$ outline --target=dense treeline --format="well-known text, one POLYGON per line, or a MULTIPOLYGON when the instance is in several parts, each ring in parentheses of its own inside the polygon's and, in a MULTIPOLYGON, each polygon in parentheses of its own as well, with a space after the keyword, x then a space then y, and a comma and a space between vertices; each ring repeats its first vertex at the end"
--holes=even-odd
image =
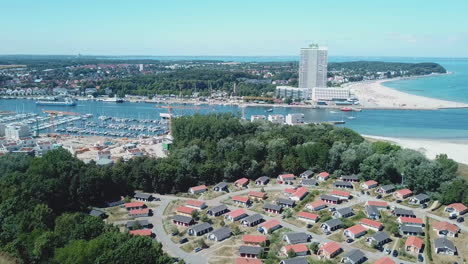
POLYGON ((328 70, 331 71, 351 71, 356 73, 360 73, 364 75, 367 73, 384 72, 389 72, 394 71, 399 72, 403 71, 405 76, 421 75, 425 75, 433 73, 446 73, 446 69, 439 64, 435 63, 409 63, 391 62, 369 61, 356 61, 352 62, 335 62, 329 63, 328 70))
POLYGON ((274 91, 274 87, 267 84, 259 84, 244 82, 241 80, 248 79, 257 79, 258 77, 245 73, 237 71, 230 71, 203 69, 185 69, 151 75, 137 75, 120 79, 106 80, 98 83, 103 87, 111 87, 116 93, 127 94, 146 95, 163 94, 190 95, 197 93, 204 95, 208 95, 213 91, 219 91, 234 92, 234 87, 236 84, 236 95, 261 95, 265 92, 269 92, 274 91))
POLYGON ((229 114, 215 114, 176 118, 173 123, 174 146, 167 158, 135 158, 126 162, 120 161, 114 165, 101 167, 92 162, 87 165, 63 149, 52 151, 40 158, 18 155, 5 155, 0 158, 0 250, 19 259, 24 263, 164 263, 168 261, 160 246, 148 238, 134 237, 121 233, 114 227, 106 225, 100 219, 86 215, 90 208, 132 193, 137 189, 157 193, 186 192, 189 187, 199 184, 212 184, 222 181, 233 181, 242 177, 253 179, 265 175, 276 177, 279 173, 288 172, 298 174, 307 169, 331 172, 335 178, 343 174, 358 174, 363 180, 374 179, 383 184, 388 183, 405 186, 419 193, 424 192, 446 204, 454 202, 468 203, 468 186, 465 180, 457 176, 457 163, 442 155, 433 161, 426 159, 422 154, 383 142, 369 143, 350 129, 326 125, 285 126, 264 122, 247 122, 229 114))
POLYGON ((99 218, 86 215, 90 205, 98 205, 107 199, 133 191, 125 179, 130 175, 119 175, 119 165, 112 168, 101 169, 92 164, 87 165, 75 158, 67 151, 63 149, 47 153, 43 158, 33 158, 21 155, 7 155, 0 158, 0 169, 2 173, 0 179, 0 250, 16 258, 22 263, 144 263, 168 263, 169 259, 163 252, 160 245, 148 238, 132 236, 119 232, 118 228, 107 225, 99 218))

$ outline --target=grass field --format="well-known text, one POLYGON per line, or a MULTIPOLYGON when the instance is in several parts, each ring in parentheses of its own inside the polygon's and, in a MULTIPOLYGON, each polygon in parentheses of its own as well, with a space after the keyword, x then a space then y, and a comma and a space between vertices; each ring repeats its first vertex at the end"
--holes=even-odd
POLYGON ((14 264, 19 263, 19 262, 12 258, 8 256, 3 253, 0 252, 0 264, 14 264))
POLYGON ((464 179, 468 180, 468 165, 460 163, 459 162, 459 167, 458 169, 459 175, 463 177, 464 179))

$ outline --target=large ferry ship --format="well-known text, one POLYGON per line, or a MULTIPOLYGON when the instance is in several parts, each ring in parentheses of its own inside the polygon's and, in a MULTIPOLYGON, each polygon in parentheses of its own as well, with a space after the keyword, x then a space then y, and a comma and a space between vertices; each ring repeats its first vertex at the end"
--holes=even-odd
POLYGON ((76 104, 76 102, 70 98, 66 98, 63 100, 40 100, 36 101, 36 105, 55 106, 75 106, 76 104))

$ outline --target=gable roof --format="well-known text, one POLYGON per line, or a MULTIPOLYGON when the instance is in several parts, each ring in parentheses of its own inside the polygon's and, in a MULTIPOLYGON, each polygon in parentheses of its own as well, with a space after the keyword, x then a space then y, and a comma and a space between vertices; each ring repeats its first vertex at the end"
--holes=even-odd
POLYGON ((348 192, 340 190, 332 190, 330 193, 330 195, 334 195, 344 197, 348 197, 352 195, 348 192))
POLYGON ((353 187, 353 184, 349 182, 339 181, 335 181, 333 184, 334 187, 341 186, 353 187))
POLYGON ((345 230, 346 231, 350 232, 355 235, 358 234, 362 233, 367 231, 367 229, 363 226, 359 224, 357 224, 355 225, 350 227, 345 230))
POLYGON ((415 236, 409 236, 406 241, 405 244, 405 246, 409 246, 416 247, 416 248, 421 249, 423 245, 423 240, 415 236))
POLYGON ((388 257, 383 257, 374 262, 374 264, 395 264, 395 262, 391 259, 388 257))
POLYGON ((456 248, 452 241, 449 240, 445 238, 438 238, 434 240, 434 244, 435 248, 444 248, 448 249, 452 251, 456 251, 456 248))
POLYGON ((224 211, 228 209, 226 205, 222 204, 224 205, 219 205, 208 210, 209 211, 210 211, 215 214, 219 212, 224 211))
POLYGON ((260 253, 263 249, 262 247, 254 246, 246 246, 242 245, 241 247, 240 245, 239 252, 242 254, 247 254, 256 255, 260 254, 260 253))
POLYGON ((363 252, 359 250, 355 249, 353 250, 352 250, 343 256, 344 258, 348 258, 350 260, 354 263, 356 263, 360 260, 364 258, 365 258, 365 256, 363 252))
POLYGON ((364 225, 371 226, 376 228, 380 228, 382 227, 382 223, 377 221, 365 218, 364 218, 360 220, 360 223, 364 225))
POLYGON ((180 213, 191 214, 193 214, 191 213, 197 210, 195 209, 190 207, 184 206, 180 206, 176 208, 176 212, 180 213))
POLYGON ((418 194, 413 197, 413 198, 418 200, 421 201, 429 199, 430 197, 426 194, 420 193, 422 194, 418 194))
POLYGON ((243 235, 242 237, 242 241, 245 243, 259 243, 266 242, 267 238, 266 236, 262 235, 243 235))
POLYGON ((302 179, 301 182, 301 184, 308 186, 315 185, 317 185, 317 181, 314 179, 302 179))
POLYGON ((241 209, 237 209, 226 214, 228 215, 234 218, 235 218, 244 214, 246 214, 246 211, 244 209, 240 208, 241 209))
POLYGON ((247 203, 249 200, 249 198, 244 196, 234 196, 233 195, 232 200, 237 201, 244 203, 247 203))
POLYGON ((330 227, 336 227, 342 225, 342 224, 341 220, 337 219, 331 219, 327 221, 322 224, 329 226, 330 227))
POLYGON ((247 194, 250 196, 256 197, 258 198, 262 198, 262 199, 266 197, 267 194, 265 192, 251 191, 247 194))
POLYGON ((193 191, 197 191, 207 189, 206 185, 198 185, 200 186, 196 186, 189 188, 192 189, 193 191))
POLYGON ((313 208, 321 207, 322 206, 326 206, 326 203, 322 200, 319 200, 312 202, 307 205, 310 206, 313 208))
POLYGON ((308 250, 307 246, 304 244, 296 244, 294 245, 285 245, 284 248, 286 252, 294 251, 292 252, 296 253, 307 252, 308 250))
POLYGON ((92 209, 89 214, 89 215, 94 216, 100 217, 101 216, 106 215, 106 212, 103 211, 98 209, 92 209))
POLYGON ((378 183, 378 182, 374 180, 369 180, 363 183, 363 184, 367 186, 371 186, 379 184, 378 183))
POLYGON ((204 222, 199 224, 198 224, 191 227, 190 229, 191 229, 198 233, 198 232, 206 230, 211 228, 211 225, 208 223, 204 222))
POLYGON ((404 224, 403 223, 400 227, 400 229, 402 232, 411 233, 417 233, 422 234, 423 232, 422 228, 418 226, 412 226, 404 224))
POLYGON ((229 237, 231 235, 231 231, 229 227, 225 226, 226 227, 222 227, 210 233, 219 239, 223 239, 229 237))
POLYGON ((396 189, 395 188, 395 186, 393 185, 385 185, 383 186, 382 186, 379 188, 385 191, 388 191, 396 189))
POLYGON ((412 194, 412 191, 408 189, 403 189, 396 191, 396 193, 401 195, 404 196, 412 194))
POLYGON ((344 215, 353 214, 354 212, 352 208, 350 207, 345 207, 338 209, 334 212, 338 212, 339 214, 344 215))
POLYGON ((307 170, 300 174, 301 177, 304 176, 308 177, 312 175, 313 173, 313 171, 311 170, 307 170))
POLYGON ((357 181, 360 179, 355 175, 342 175, 341 178, 343 180, 350 180, 357 181))
POLYGON ((138 220, 134 221, 129 221, 125 224, 126 228, 131 228, 137 225, 137 224, 141 226, 147 226, 149 225, 149 221, 147 220, 138 220))
POLYGON ((141 229, 137 230, 133 230, 129 231, 129 234, 133 235, 146 236, 151 236, 152 234, 152 233, 151 229, 141 229))
POLYGON ((286 259, 281 261, 280 264, 307 264, 309 263, 306 257, 294 257, 296 258, 286 259))
POLYGON ((292 232, 294 233, 289 233, 285 234, 285 236, 290 242, 290 243, 294 244, 303 243, 307 242, 310 236, 310 235, 307 234, 303 232, 292 232))
POLYGON ((298 187, 300 188, 297 188, 295 192, 291 194, 291 196, 295 196, 296 197, 301 198, 308 193, 308 192, 307 188, 303 187, 298 187))
POLYGON ((391 238, 384 232, 377 232, 371 236, 369 237, 371 238, 377 242, 379 243, 387 240, 391 238))
POLYGON ((293 174, 280 174, 279 177, 280 177, 284 180, 285 179, 294 179, 295 177, 295 175, 293 174))
POLYGON ((129 211, 129 215, 134 215, 149 214, 150 210, 149 212, 150 209, 148 208, 144 208, 142 209, 137 209, 131 210, 129 211))
POLYGON ((290 199, 278 198, 276 201, 277 204, 280 204, 291 205, 291 206, 295 204, 295 201, 294 201, 290 199))
POLYGON ((129 203, 125 203, 125 208, 141 207, 143 207, 145 204, 142 202, 131 202, 129 203))
POLYGON ((265 176, 262 176, 258 178, 257 177, 256 181, 263 182, 269 181, 269 177, 265 176))
POLYGON ((243 219, 242 221, 251 222, 251 223, 254 222, 258 221, 264 218, 263 217, 261 214, 254 214, 252 215, 251 215, 243 219))
POLYGON ((394 209, 394 214, 399 215, 411 215, 415 216, 414 212, 411 210, 404 209, 402 208, 398 208, 398 207, 394 209))
POLYGON ((460 229, 457 225, 455 225, 446 221, 440 221, 442 222, 437 222, 433 223, 433 228, 440 231, 446 230, 451 232, 453 233, 457 233, 461 230, 460 229))
POLYGON ((318 214, 311 213, 303 211, 301 212, 299 212, 297 216, 299 217, 315 220, 317 220, 319 216, 318 214))
POLYGON ((273 210, 277 211, 281 211, 282 207, 281 206, 269 203, 265 203, 263 207, 263 209, 273 210))
POLYGON ((265 229, 269 229, 274 227, 279 226, 281 225, 279 221, 275 219, 270 219, 272 220, 269 220, 260 225, 262 227, 265 229))
POLYGON ((246 258, 239 257, 237 258, 236 259, 235 264, 262 264, 262 260, 258 259, 246 258))
POLYGON ((217 184, 213 187, 216 188, 216 187, 220 189, 224 189, 224 188, 228 187, 228 183, 224 182, 221 182, 217 184))
POLYGON ((244 185, 250 181, 246 178, 240 178, 242 179, 239 179, 233 183, 238 184, 244 185))
POLYGON ((326 178, 327 178, 331 175, 330 174, 326 172, 322 172, 318 174, 317 177, 326 178))
POLYGON ((328 254, 332 254, 342 249, 339 243, 333 241, 331 242, 325 243, 320 249, 328 253, 328 254))
POLYGON ((367 201, 367 205, 371 206, 384 207, 388 207, 388 203, 384 201, 367 201))
POLYGON ((423 219, 419 218, 405 217, 399 217, 398 220, 399 222, 403 223, 420 224, 424 224, 423 219))
POLYGON ((190 224, 193 220, 193 218, 191 217, 180 215, 174 215, 173 220, 179 222, 187 224, 190 224))
POLYGON ((194 206, 197 207, 202 207, 205 203, 204 201, 198 200, 189 200, 185 203, 188 205, 194 206))
POLYGON ((319 197, 323 200, 326 200, 338 202, 339 200, 339 198, 334 196, 324 194, 319 197))
POLYGON ((368 216, 372 215, 376 215, 379 216, 380 214, 380 213, 377 207, 375 206, 369 205, 371 206, 366 206, 365 209, 368 216))
POLYGON ((134 198, 144 199, 148 199, 153 196, 150 194, 138 192, 136 194, 135 192, 134 198))
POLYGON ((446 207, 451 208, 452 208, 460 212, 462 212, 468 209, 468 207, 461 203, 453 203, 451 204, 446 207))

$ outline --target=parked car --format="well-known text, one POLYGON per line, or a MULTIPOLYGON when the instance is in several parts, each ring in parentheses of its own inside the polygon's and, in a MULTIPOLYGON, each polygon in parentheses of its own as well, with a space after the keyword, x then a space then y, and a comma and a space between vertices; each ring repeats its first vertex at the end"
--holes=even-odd
POLYGON ((398 251, 397 250, 393 250, 393 254, 392 252, 393 257, 397 257, 398 255, 398 251))
POLYGON ((370 192, 368 191, 365 193, 368 195, 370 195, 370 192))
POLYGON ((177 231, 173 232, 172 231, 171 235, 174 236, 178 235, 179 232, 177 231))
POLYGON ((390 253, 391 255, 391 249, 387 248, 385 249, 385 253, 389 255, 390 253))
POLYGON ((464 222, 464 218, 463 217, 459 217, 457 220, 458 223, 460 223, 464 222))
POLYGON ((330 206, 329 211, 332 212, 336 211, 336 208, 332 207, 331 208, 330 206))
POLYGON ((424 260, 423 256, 421 255, 423 254, 418 254, 418 260, 419 262, 423 262, 424 260))
POLYGON ((366 193, 362 190, 361 189, 361 194, 365 194, 366 193))
POLYGON ((200 247, 198 247, 194 249, 194 252, 198 252, 202 250, 202 248, 200 247))
POLYGON ((382 194, 381 196, 380 194, 376 196, 377 199, 381 199, 382 198, 382 194))
POLYGON ((349 238, 349 239, 346 240, 347 243, 351 243, 355 240, 349 238))
POLYGON ((332 233, 329 231, 325 231, 325 235, 330 235, 332 233))
POLYGON ((458 217, 454 214, 453 214, 449 216, 449 219, 455 219, 458 217))
POLYGON ((187 238, 183 238, 180 240, 179 241, 180 244, 183 244, 189 241, 188 240, 187 238))
POLYGON ((426 203, 423 204, 422 203, 420 207, 423 209, 427 208, 428 206, 428 204, 426 203))
POLYGON ((401 200, 396 200, 396 203, 401 203, 403 201, 401 200))

